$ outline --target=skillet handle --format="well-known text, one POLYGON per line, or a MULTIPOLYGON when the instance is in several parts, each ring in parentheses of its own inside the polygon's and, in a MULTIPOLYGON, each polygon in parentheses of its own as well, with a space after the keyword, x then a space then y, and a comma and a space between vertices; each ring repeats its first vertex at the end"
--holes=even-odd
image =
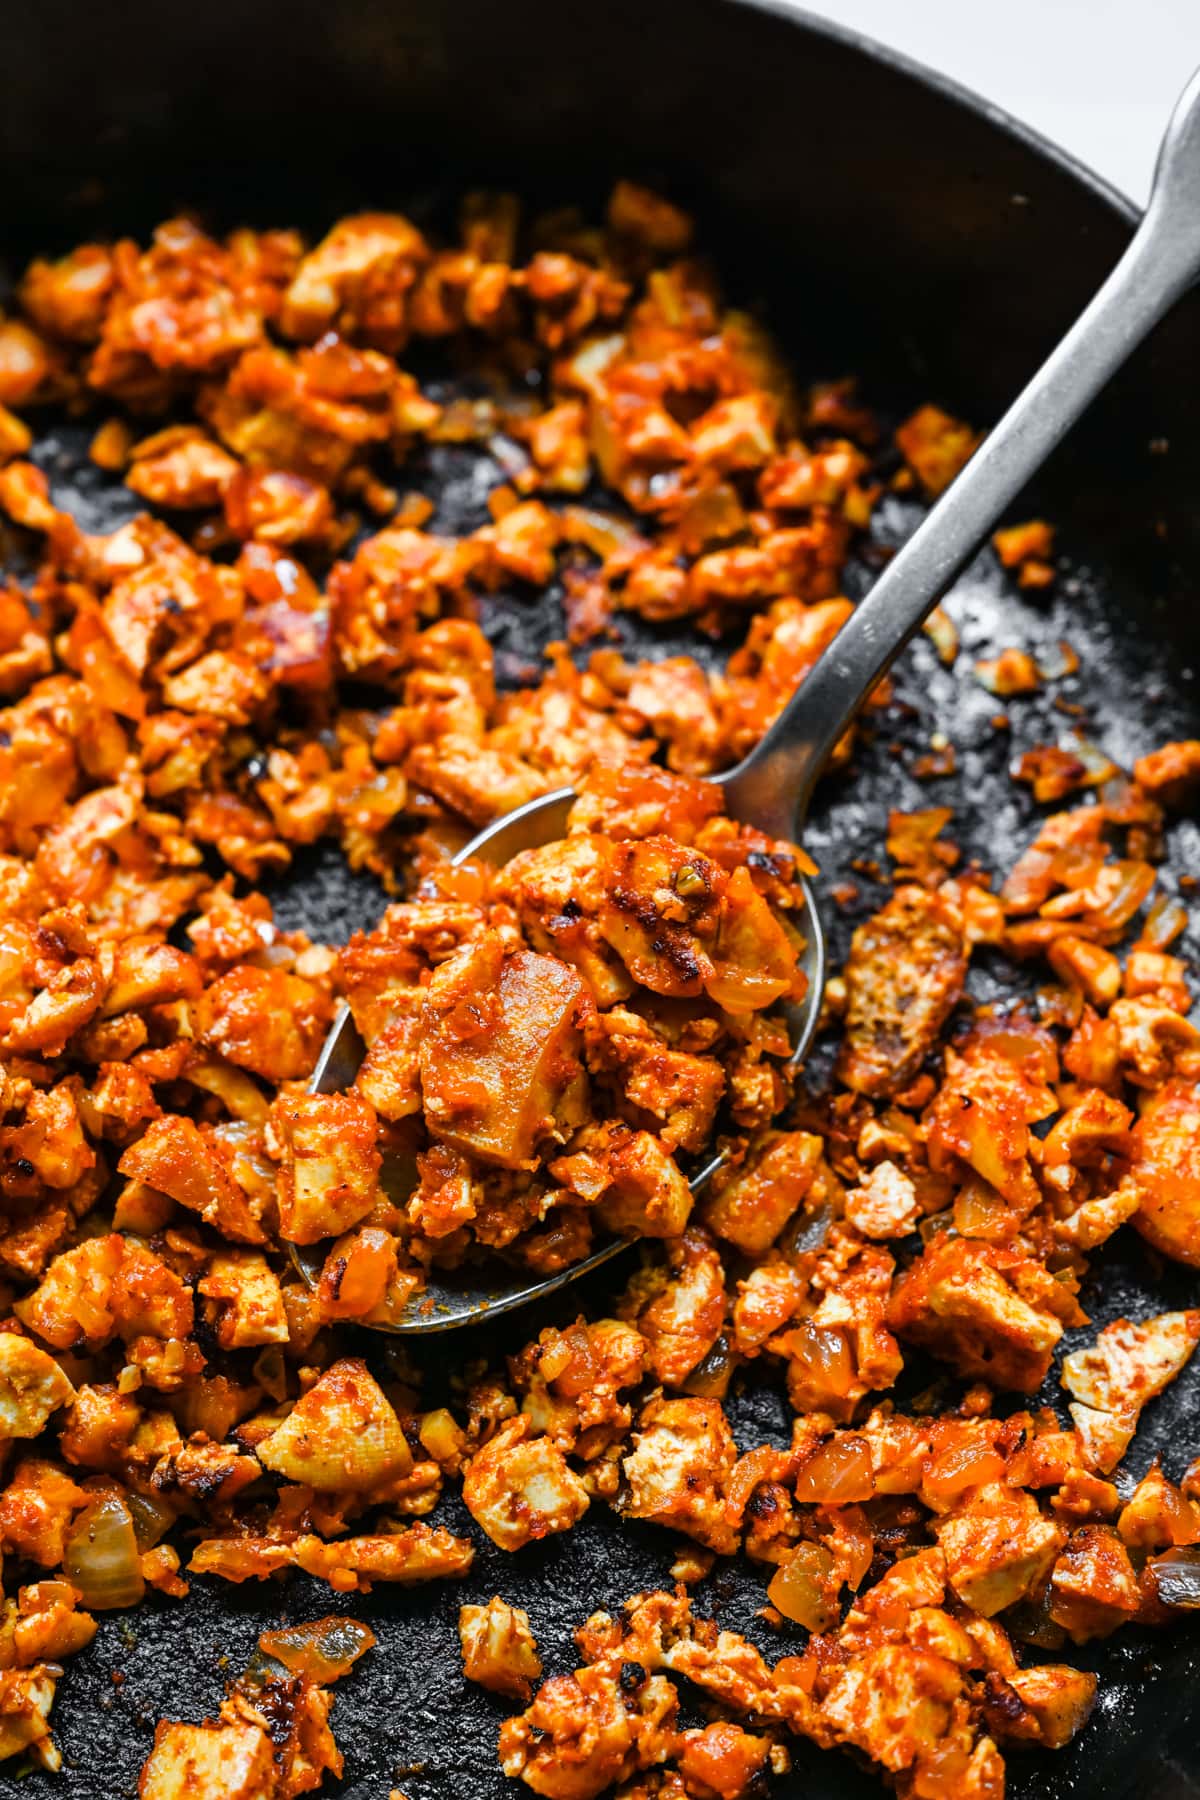
POLYGON ((729 811, 778 837, 793 838, 802 827, 816 782, 834 748, 874 686, 1018 494, 1142 340, 1200 273, 1200 72, 1196 73, 1177 104, 1160 147, 1150 203, 1133 240, 1088 307, 873 586, 752 754, 723 778, 729 811))

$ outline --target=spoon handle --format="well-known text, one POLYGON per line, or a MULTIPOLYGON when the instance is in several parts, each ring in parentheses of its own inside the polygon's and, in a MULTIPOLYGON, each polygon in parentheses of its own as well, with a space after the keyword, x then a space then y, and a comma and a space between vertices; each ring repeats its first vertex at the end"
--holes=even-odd
POLYGON ((1160 146, 1150 204, 1127 250, 1086 309, 873 586, 751 755, 724 778, 729 812, 781 837, 793 837, 803 824, 816 780, 865 698, 1002 515, 1099 392, 1200 272, 1200 72, 1196 73, 1177 104, 1160 146))

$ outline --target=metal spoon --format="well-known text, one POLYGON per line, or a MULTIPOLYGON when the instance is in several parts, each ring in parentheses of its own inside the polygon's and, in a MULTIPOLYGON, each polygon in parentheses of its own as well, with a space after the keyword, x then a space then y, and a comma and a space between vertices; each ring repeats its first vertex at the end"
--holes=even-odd
MULTIPOLYGON (((1128 357, 1200 273, 1200 77, 1196 74, 1180 97, 1161 143, 1149 206, 1132 242, 1087 308, 873 586, 755 749, 737 767, 713 778, 724 790, 727 812, 777 838, 795 841, 801 833, 815 786, 832 751, 877 683, 1018 494, 1128 357)), ((435 1277, 390 1330, 405 1334, 449 1329, 513 1310, 574 1280, 627 1246, 616 1238, 577 1264, 538 1282, 500 1272, 490 1286, 435 1277)), ((515 809, 481 830, 453 860, 457 863, 480 857, 501 866, 520 851, 562 838, 574 792, 561 788, 515 809)), ((803 1058, 817 1023, 825 977, 825 938, 815 897, 804 882, 807 995, 789 1016, 793 1066, 803 1058)), ((352 1083, 365 1050, 346 1008, 333 1026, 309 1086, 315 1094, 341 1090, 352 1083)), ((295 1263, 311 1282, 319 1274, 321 1254, 293 1249, 295 1263)), ((702 1188, 723 1159, 717 1155, 691 1182, 694 1191, 702 1188)))

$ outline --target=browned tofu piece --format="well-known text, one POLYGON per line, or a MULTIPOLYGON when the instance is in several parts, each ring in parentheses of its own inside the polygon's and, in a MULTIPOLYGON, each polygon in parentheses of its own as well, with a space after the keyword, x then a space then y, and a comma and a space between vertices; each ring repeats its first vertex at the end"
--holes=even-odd
POLYGON ((656 1380, 670 1386, 680 1387, 715 1344, 723 1326, 726 1310, 725 1273, 719 1256, 706 1233, 691 1228, 670 1249, 669 1270, 655 1269, 634 1277, 625 1302, 626 1308, 637 1308, 634 1320, 646 1346, 645 1357, 656 1380))
POLYGON ((899 1093, 912 1082, 962 991, 968 964, 961 923, 948 901, 937 893, 915 886, 899 887, 883 909, 856 929, 844 973, 846 988, 845 1036, 836 1071, 849 1088, 874 1096, 899 1093))
POLYGON ((679 998, 700 996, 715 968, 707 949, 715 945, 720 915, 720 900, 728 881, 723 871, 706 857, 667 837, 656 837, 610 844, 605 875, 605 897, 598 920, 602 935, 617 953, 635 981, 657 993, 679 998))
POLYGON ((0 1761, 28 1751, 46 1768, 57 1772, 61 1767, 61 1755, 50 1734, 49 1717, 61 1668, 56 1665, 39 1662, 28 1668, 13 1668, 0 1671, 0 1761))
POLYGON ((682 1233, 692 1210, 692 1195, 686 1179, 660 1141, 647 1131, 616 1133, 608 1163, 610 1183, 597 1208, 599 1219, 609 1230, 623 1235, 674 1238, 682 1233))
POLYGON ((352 1091, 346 1094, 281 1096, 273 1112, 274 1124, 283 1153, 277 1186, 281 1236, 297 1244, 311 1244, 321 1239, 342 1234, 372 1210, 379 1197, 378 1179, 381 1157, 376 1145, 377 1120, 373 1109, 362 1096, 352 1091))
POLYGON ((995 1483, 973 1491, 966 1503, 936 1523, 933 1529, 946 1558, 948 1580, 961 1600, 974 1611, 988 1618, 1028 1594, 1044 1577, 1065 1540, 1064 1530, 1042 1515, 1033 1497, 1023 1490, 995 1483))
POLYGON ((571 1528, 588 1508, 589 1500, 583 1484, 567 1464, 561 1450, 547 1437, 531 1437, 530 1421, 521 1414, 502 1425, 497 1433, 473 1456, 464 1473, 462 1493, 465 1504, 481 1528, 502 1550, 517 1550, 527 1542, 571 1528))
POLYGON ((1074 1398, 1069 1410, 1094 1465, 1106 1474, 1120 1461, 1134 1434, 1142 1406, 1165 1389, 1189 1361, 1200 1338, 1200 1309, 1168 1313, 1135 1323, 1121 1318, 1101 1329, 1094 1344, 1072 1352, 1063 1362, 1062 1383, 1074 1398))
POLYGON ((1050 1580, 1050 1616, 1077 1644, 1108 1634, 1137 1615, 1141 1601, 1140 1585, 1124 1545, 1115 1529, 1102 1525, 1086 1525, 1077 1530, 1056 1562, 1050 1580))
POLYGON ((206 1272, 197 1285, 199 1294, 217 1303, 216 1335, 222 1348, 230 1350, 289 1341, 288 1325, 279 1279, 261 1252, 248 1250, 230 1250, 213 1255, 206 1272))
POLYGON ((459 1630, 465 1676, 485 1688, 524 1701, 530 1698, 534 1682, 541 1678, 542 1668, 527 1612, 495 1595, 485 1606, 465 1605, 460 1609, 459 1630))
POLYGON ((854 1659, 835 1683, 821 1709, 822 1721, 833 1727, 841 1741, 854 1745, 892 1772, 903 1770, 931 1751, 949 1731, 954 1704, 964 1690, 961 1670, 945 1657, 904 1644, 885 1644, 854 1659))
POLYGON ((749 1256, 759 1256, 769 1248, 810 1189, 821 1162, 823 1139, 811 1133, 769 1131, 753 1144, 744 1162, 720 1171, 713 1179, 702 1203, 702 1215, 709 1228, 749 1256))
POLYGON ((75 1399, 75 1389, 56 1361, 28 1338, 12 1332, 1 1332, 0 1337, 0 1439, 29 1438, 36 1437, 54 1411, 75 1399))
POLYGON ((1064 1665, 1038 1665, 1009 1672, 1005 1679, 1007 1687, 1018 1696, 1024 1711, 1019 1721, 1008 1720, 1003 1735, 1039 1743, 1053 1749, 1063 1748, 1088 1720, 1095 1702, 1097 1685, 1096 1675, 1064 1665))
POLYGON ((256 1446, 260 1462, 290 1480, 323 1491, 359 1492, 372 1489, 409 1472, 413 1461, 400 1421, 377 1382, 360 1359, 346 1358, 332 1365, 299 1401, 275 1431, 256 1446))
POLYGON ((1137 760, 1134 765, 1134 778, 1141 788, 1165 806, 1175 809, 1183 808, 1193 799, 1200 788, 1200 740, 1179 740, 1167 743, 1137 760))
POLYGON ((216 1153, 209 1140, 193 1121, 174 1114, 152 1121, 143 1136, 123 1153, 118 1166, 119 1172, 156 1189, 195 1212, 224 1236, 238 1242, 262 1245, 267 1237, 245 1194, 216 1153))
POLYGON ((273 1800, 276 1790, 273 1746, 266 1730, 248 1723, 193 1725, 162 1720, 156 1728, 154 1745, 139 1777, 139 1800, 218 1800, 273 1800))
POLYGON ((509 952, 499 934, 488 933, 443 963, 430 982, 424 1015, 420 1063, 425 1114, 430 1130, 448 1144, 487 1163, 513 1169, 536 1167, 536 1148, 548 1138, 562 1143, 583 1121, 587 1088, 581 1058, 581 1023, 590 1001, 578 972, 556 958, 524 950, 509 952))
POLYGON ((1021 1392, 1035 1392, 1048 1372, 1053 1352, 1063 1333, 1063 1316, 1073 1311, 1072 1295, 1039 1264, 1001 1246, 985 1245, 941 1234, 895 1283, 887 1314, 890 1329, 955 1365, 960 1371, 1021 1392))
POLYGON ((661 1524, 683 1532, 722 1554, 732 1552, 737 1536, 726 1520, 723 1484, 737 1456, 733 1437, 719 1401, 701 1398, 653 1399, 643 1409, 631 1452, 621 1463, 628 1487, 625 1516, 661 1524))
POLYGON ((1160 1252, 1194 1267, 1200 1267, 1200 1089, 1191 1081, 1175 1078, 1145 1095, 1133 1133, 1135 1147, 1132 1180, 1139 1204, 1133 1222, 1137 1230, 1160 1252))

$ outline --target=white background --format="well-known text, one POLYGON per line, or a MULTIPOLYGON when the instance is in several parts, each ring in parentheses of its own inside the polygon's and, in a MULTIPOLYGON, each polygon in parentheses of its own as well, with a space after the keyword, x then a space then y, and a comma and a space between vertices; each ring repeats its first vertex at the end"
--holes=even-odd
POLYGON ((1200 60, 1200 0, 812 0, 809 9, 884 41, 968 85, 1066 147, 1140 204, 1146 200, 1158 138, 1173 101, 1200 60))

